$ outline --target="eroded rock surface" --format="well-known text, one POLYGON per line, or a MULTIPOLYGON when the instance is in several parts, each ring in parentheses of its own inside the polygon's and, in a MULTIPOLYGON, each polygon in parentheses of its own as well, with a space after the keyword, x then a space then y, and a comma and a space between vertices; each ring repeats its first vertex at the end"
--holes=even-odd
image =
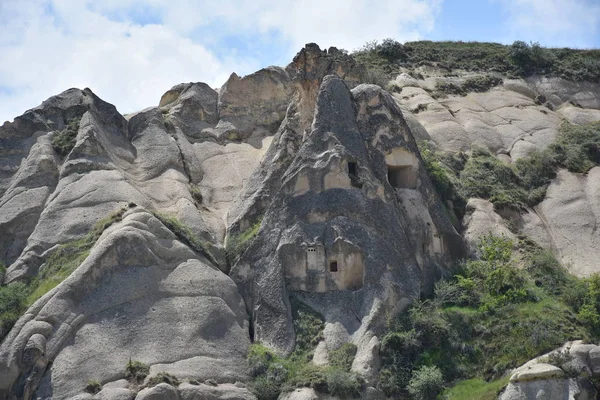
MULTIPOLYGON (((301 299, 326 318, 325 334, 326 348, 333 349, 350 340, 362 348, 370 345, 373 334, 370 329, 382 323, 388 312, 394 312, 429 284, 438 271, 435 267, 463 254, 461 239, 448 220, 425 172, 415 143, 392 97, 375 85, 360 85, 351 92, 341 78, 331 75, 325 78, 318 93, 312 130, 298 147, 286 147, 289 166, 273 186, 257 237, 235 265, 231 274, 239 285, 253 319, 255 339, 286 353, 294 347, 294 335, 288 298, 292 295, 301 299)), ((260 169, 256 175, 265 175, 260 169)))
POLYGON ((243 302, 233 281, 186 245, 149 212, 132 210, 125 215, 123 222, 109 228, 98 241, 86 261, 64 282, 34 304, 20 320, 0 347, 0 394, 5 396, 10 393, 18 398, 31 398, 33 393, 44 398, 66 398, 82 391, 89 379, 104 383, 123 378, 125 366, 130 359, 139 360, 152 366, 151 373, 166 371, 181 378, 212 379, 222 382, 233 382, 245 379, 244 359, 249 342, 248 321, 243 302))

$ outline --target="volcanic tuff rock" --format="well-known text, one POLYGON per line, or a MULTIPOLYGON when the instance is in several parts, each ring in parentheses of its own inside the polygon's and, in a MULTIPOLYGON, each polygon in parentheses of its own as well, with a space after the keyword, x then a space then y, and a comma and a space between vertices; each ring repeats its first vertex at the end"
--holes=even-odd
MULTIPOLYGON (((29 307, 0 344, 0 398, 93 398, 83 391, 89 380, 99 380, 102 389, 94 398, 133 398, 140 386, 124 380, 127 361, 138 360, 148 364, 151 377, 167 372, 183 382, 177 389, 164 384, 141 390, 136 398, 254 398, 247 388, 246 350, 254 339, 285 355, 292 351, 295 341, 291 304, 304 303, 324 317, 325 327, 315 360, 326 364, 329 352, 350 341, 358 347, 352 368, 371 384, 379 368, 379 337, 387 317, 403 310, 420 293, 429 292, 450 261, 466 255, 463 240, 451 223, 431 183, 414 139, 432 139, 443 149, 467 150, 473 142, 481 143, 509 161, 548 145, 556 137, 561 117, 579 123, 600 119, 597 87, 590 84, 573 85, 554 79, 509 80, 489 92, 442 98, 430 96, 436 79, 421 80, 405 75, 396 81, 402 92, 391 95, 377 86, 363 84, 366 70, 341 50, 308 44, 286 68, 270 67, 244 77, 234 75, 217 91, 202 83, 182 83, 165 92, 157 106, 124 116, 89 90, 69 89, 0 127, 0 261, 9 266, 1 283, 43 284, 29 307), (76 249, 77 268, 53 289, 45 280, 67 249, 76 249), (54 150, 52 141, 76 125, 75 147, 63 156, 54 150)), ((565 263, 572 262, 579 274, 590 274, 599 247, 591 215, 597 216, 597 167, 586 176, 560 171, 543 203, 519 216, 522 229, 540 243, 554 248, 565 263), (574 235, 583 236, 574 247, 574 235)), ((489 230, 510 233, 504 219, 484 200, 470 200, 465 229, 467 241, 472 244, 489 230)), ((290 395, 311 398, 319 394, 307 390, 290 395)))
POLYGON ((600 366, 599 361, 600 347, 592 344, 584 344, 580 341, 567 342, 563 347, 536 358, 517 368, 513 371, 508 385, 500 395, 499 400, 545 399, 552 400, 579 400, 586 399, 591 400, 597 398, 597 392, 590 379, 600 376, 600 366), (566 361, 561 365, 554 365, 550 362, 561 359, 566 361), (561 357, 556 357, 557 353, 561 357))
MULTIPOLYGON (((435 267, 462 255, 461 240, 447 218, 424 169, 415 143, 396 104, 388 93, 373 85, 360 85, 351 92, 341 78, 331 75, 325 77, 318 94, 312 130, 296 151, 293 147, 287 154, 289 166, 280 179, 262 219, 262 225, 255 240, 232 269, 231 276, 239 285, 253 319, 255 339, 286 352, 293 350, 294 342, 289 296, 293 294, 326 317, 325 335, 327 347, 331 351, 350 339, 359 345, 359 352, 369 345, 374 330, 382 324, 386 313, 402 304, 408 304, 424 285, 431 287, 432 279, 441 273, 435 267)), ((287 134, 285 127, 280 133, 287 134)))

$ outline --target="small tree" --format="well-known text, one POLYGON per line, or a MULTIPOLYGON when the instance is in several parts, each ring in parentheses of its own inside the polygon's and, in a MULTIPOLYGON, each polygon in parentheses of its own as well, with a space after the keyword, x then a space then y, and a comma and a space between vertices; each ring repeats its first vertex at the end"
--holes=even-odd
POLYGON ((402 44, 390 38, 386 38, 380 45, 376 46, 376 50, 377 54, 385 58, 391 62, 406 57, 402 44))
POLYGON ((444 383, 441 371, 436 366, 424 366, 414 372, 407 388, 412 397, 416 400, 431 400, 436 399, 443 389, 444 387, 444 383))

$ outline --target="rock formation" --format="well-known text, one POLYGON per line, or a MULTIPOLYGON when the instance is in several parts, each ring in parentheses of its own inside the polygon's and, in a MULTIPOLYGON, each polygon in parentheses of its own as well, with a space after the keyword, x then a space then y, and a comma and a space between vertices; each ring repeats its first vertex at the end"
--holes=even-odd
MULTIPOLYGON (((415 140, 430 139, 446 150, 468 150, 473 142, 487 146, 495 155, 512 161, 554 141, 562 117, 579 124, 600 119, 599 87, 575 85, 556 79, 509 80, 489 92, 439 98, 432 96, 433 82, 402 75, 395 81, 401 92, 392 95, 378 86, 363 83, 366 69, 341 50, 308 44, 286 68, 270 67, 244 77, 233 74, 218 91, 203 83, 182 83, 165 92, 158 105, 124 116, 89 90, 69 89, 0 127, 0 261, 8 267, 0 278, 3 285, 28 284, 27 309, 0 343, 0 399, 92 398, 139 399, 252 399, 245 356, 251 342, 259 342, 284 356, 296 345, 291 303, 299 301, 323 316, 325 328, 314 359, 326 364, 330 352, 349 342, 358 348, 351 369, 373 385, 378 372, 380 335, 388 318, 404 310, 419 295, 432 292, 434 282, 448 272, 450 263, 467 255, 467 246, 489 231, 511 234, 505 221, 487 200, 470 199, 462 237, 451 222, 426 170, 415 140), (149 370, 138 380, 125 372, 130 362, 143 362, 149 370), (157 380, 165 378, 182 381, 178 388, 157 380)), ((599 245, 594 222, 598 215, 598 166, 584 176, 561 170, 542 204, 519 215, 522 230, 544 246, 553 248, 580 276, 596 271, 599 245)), ((514 379, 503 397, 534 390, 514 379)), ((550 367, 547 371, 561 389, 575 385, 550 367)), ((317 398, 312 388, 290 393, 288 398, 317 398)), ((368 387, 366 396, 376 396, 376 390, 368 387)))

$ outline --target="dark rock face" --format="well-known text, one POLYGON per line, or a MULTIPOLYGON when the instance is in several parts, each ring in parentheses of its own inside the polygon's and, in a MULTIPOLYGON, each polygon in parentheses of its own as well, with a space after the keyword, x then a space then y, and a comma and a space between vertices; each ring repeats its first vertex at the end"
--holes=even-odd
POLYGON ((266 210, 259 235, 234 267, 230 275, 239 285, 255 324, 255 339, 286 352, 293 350, 294 338, 289 302, 290 295, 299 297, 325 316, 327 323, 341 322, 347 336, 351 336, 360 330, 356 341, 367 334, 367 325, 375 328, 382 323, 385 311, 393 311, 404 297, 408 301, 418 295, 426 284, 431 284, 437 268, 452 257, 464 254, 461 240, 448 220, 423 168, 414 140, 392 98, 377 86, 360 85, 351 92, 341 78, 331 75, 324 78, 318 95, 312 130, 302 143, 285 172, 266 210), (395 188, 387 181, 395 170, 404 170, 391 180, 395 188))

